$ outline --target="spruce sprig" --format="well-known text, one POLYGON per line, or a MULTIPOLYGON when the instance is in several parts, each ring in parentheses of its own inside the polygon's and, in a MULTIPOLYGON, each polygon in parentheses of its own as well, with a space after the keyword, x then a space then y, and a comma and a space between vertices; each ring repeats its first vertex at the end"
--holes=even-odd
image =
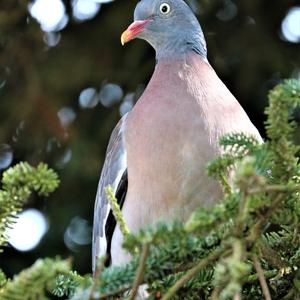
POLYGON ((2 288, 0 288, 0 299, 3 300, 45 300, 49 299, 49 294, 53 291, 55 284, 57 276, 62 274, 66 274, 70 272, 71 266, 70 260, 62 260, 58 258, 52 259, 47 258, 45 259, 40 259, 35 262, 34 265, 15 276, 12 280, 8 280, 2 288))
POLYGON ((2 247, 6 245, 8 237, 7 238, 6 229, 12 226, 16 219, 17 214, 21 211, 23 207, 27 202, 32 192, 36 192, 41 196, 47 196, 57 188, 59 184, 59 180, 57 174, 45 164, 41 163, 35 168, 25 162, 21 162, 3 173, 2 182, 2 188, 0 191, 0 254, 3 250, 2 247))
POLYGON ((270 93, 270 105, 266 112, 268 117, 267 124, 268 140, 263 144, 244 134, 235 133, 221 139, 225 154, 209 164, 208 170, 210 174, 220 179, 227 179, 223 182, 226 191, 225 198, 211 208, 200 207, 190 218, 187 223, 159 224, 142 230, 137 234, 128 234, 123 246, 133 254, 133 260, 125 266, 105 269, 101 274, 101 284, 97 287, 98 299, 115 299, 132 288, 141 256, 133 251, 136 247, 140 248, 147 243, 151 245, 149 256, 145 259, 146 266, 143 277, 143 283, 147 283, 151 299, 162 296, 162 299, 199 299, 199 295, 204 299, 255 299, 272 295, 272 299, 278 299, 296 297, 300 280, 297 268, 300 256, 299 230, 300 226, 298 215, 300 211, 299 196, 299 164, 296 155, 298 148, 293 142, 292 136, 295 125, 291 118, 292 109, 300 104, 300 81, 285 81, 270 93), (232 185, 227 189, 230 182, 226 177, 232 169, 236 170, 232 185))
MULTIPOLYGON (((289 79, 269 93, 270 104, 266 111, 267 115, 267 140, 262 143, 242 133, 234 133, 222 138, 220 142, 224 149, 224 155, 209 164, 208 172, 223 184, 225 195, 217 204, 208 208, 200 207, 193 213, 185 224, 174 222, 154 224, 135 233, 126 234, 123 247, 132 255, 132 260, 124 266, 103 269, 94 283, 89 279, 85 280, 76 273, 62 271, 56 282, 55 294, 59 296, 67 295, 73 299, 102 299, 135 298, 139 284, 146 284, 150 299, 211 299, 216 300, 239 299, 297 299, 300 295, 300 273, 298 269, 300 262, 300 205, 299 201, 300 189, 300 168, 297 156, 298 147, 293 143, 293 134, 296 127, 292 119, 292 110, 300 104, 300 81, 289 79), (235 175, 229 180, 228 175, 233 169, 235 175)), ((30 170, 23 179, 10 177, 3 184, 3 194, 8 201, 14 199, 7 194, 17 190, 16 204, 20 195, 28 197, 29 191, 34 190, 38 192, 47 193, 51 186, 31 179, 30 170)), ((7 282, 4 276, 0 277, 4 292, 10 284, 19 294, 11 294, 10 300, 18 300, 22 290, 28 291, 28 299, 34 299, 35 291, 40 291, 39 299, 46 299, 45 292, 49 290, 43 268, 38 270, 41 279, 36 287, 32 282, 36 278, 29 276, 25 287, 16 280, 7 282)), ((123 220, 121 211, 117 206, 118 220, 123 220)), ((12 211, 8 206, 7 214, 11 217, 12 211)), ((19 210, 23 202, 15 205, 19 210)), ((49 282, 53 290, 52 276, 49 282)))

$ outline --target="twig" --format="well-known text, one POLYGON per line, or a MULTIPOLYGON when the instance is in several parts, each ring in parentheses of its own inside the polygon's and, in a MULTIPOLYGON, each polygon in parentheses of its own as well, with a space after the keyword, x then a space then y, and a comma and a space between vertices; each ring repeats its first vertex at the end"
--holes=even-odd
POLYGON ((215 287, 211 295, 211 300, 220 300, 219 295, 221 289, 219 288, 221 287, 215 287))
POLYGON ((114 291, 108 292, 99 296, 100 297, 95 297, 91 299, 93 300, 100 300, 108 298, 112 296, 114 296, 118 294, 123 293, 130 289, 130 286, 125 286, 127 287, 122 287, 119 289, 114 291))
POLYGON ((272 205, 266 213, 262 216, 260 218, 254 225, 251 230, 250 233, 246 239, 247 244, 250 246, 255 242, 256 242, 257 238, 261 235, 262 231, 262 227, 268 222, 269 218, 278 207, 281 203, 283 200, 283 195, 279 193, 273 202, 272 205))
MULTIPOLYGON (((295 292, 292 288, 282 299, 283 300, 290 300, 294 299, 295 300, 295 295, 296 297, 295 292)), ((299 299, 298 297, 297 299, 299 299)))
POLYGON ((279 253, 274 250, 266 243, 262 240, 259 240, 256 246, 260 253, 258 253, 259 255, 260 256, 264 258, 270 265, 278 269, 282 269, 287 267, 290 264, 278 255, 278 254, 279 253))
POLYGON ((142 253, 140 259, 139 266, 137 270, 136 276, 134 281, 132 290, 128 298, 128 300, 134 300, 136 296, 140 285, 143 279, 146 265, 146 260, 149 254, 150 245, 151 244, 147 243, 143 245, 142 253))
POLYGON ((254 255, 252 258, 254 265, 255 268, 258 275, 259 280, 265 300, 272 300, 271 297, 270 292, 267 285, 263 270, 259 261, 257 257, 257 256, 254 255))
POLYGON ((130 232, 128 228, 124 218, 121 210, 118 204, 118 202, 114 194, 112 187, 109 185, 105 188, 105 192, 110 205, 114 216, 119 226, 120 230, 124 236, 124 237, 128 236, 130 232))
POLYGON ((296 185, 288 184, 290 185, 272 185, 262 186, 254 188, 250 188, 248 191, 249 194, 254 194, 264 192, 299 192, 300 190, 299 185, 294 184, 296 185))
POLYGON ((238 238, 240 238, 242 235, 244 228, 245 221, 247 216, 248 207, 248 203, 247 202, 249 201, 247 192, 245 191, 244 190, 241 194, 241 198, 239 206, 239 211, 238 215, 236 219, 236 228, 235 233, 238 238))
POLYGON ((96 265, 96 269, 94 274, 93 283, 91 289, 90 295, 89 296, 89 300, 90 300, 94 299, 94 295, 96 288, 99 284, 100 279, 100 275, 102 272, 105 266, 105 262, 107 258, 108 257, 104 256, 99 259, 97 259, 96 265))
POLYGON ((224 189, 224 193, 230 195, 232 193, 232 189, 225 175, 223 174, 221 174, 220 177, 220 181, 224 189))
POLYGON ((162 298, 161 300, 167 300, 171 299, 176 292, 182 287, 191 279, 202 269, 219 258, 222 253, 224 252, 224 248, 219 248, 213 252, 206 258, 202 260, 193 268, 187 271, 167 292, 162 298))
MULTIPOLYGON (((272 278, 278 274, 278 271, 276 270, 268 270, 270 271, 265 271, 264 273, 264 277, 267 279, 272 278)), ((259 280, 258 274, 251 274, 253 275, 249 275, 245 281, 248 283, 251 283, 256 281, 259 280)))

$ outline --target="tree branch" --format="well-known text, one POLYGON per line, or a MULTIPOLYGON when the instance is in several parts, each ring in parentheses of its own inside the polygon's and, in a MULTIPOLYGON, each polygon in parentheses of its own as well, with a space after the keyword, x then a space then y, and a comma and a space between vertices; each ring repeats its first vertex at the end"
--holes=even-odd
POLYGON ((134 300, 136 296, 140 285, 143 279, 146 265, 146 260, 149 254, 150 245, 151 244, 147 243, 143 245, 142 254, 141 254, 139 266, 137 271, 136 276, 134 281, 132 290, 129 297, 128 296, 128 300, 134 300))
POLYGON ((259 261, 256 255, 255 254, 252 258, 254 265, 255 268, 258 275, 259 280, 265 300, 272 300, 271 297, 269 289, 267 285, 263 270, 259 261))
POLYGON ((191 279, 202 269, 204 268, 211 263, 215 261, 220 257, 223 252, 224 254, 224 248, 220 247, 222 248, 217 249, 213 252, 206 258, 202 260, 193 268, 187 271, 186 274, 181 277, 167 292, 162 298, 161 300, 167 300, 171 299, 173 295, 191 279))

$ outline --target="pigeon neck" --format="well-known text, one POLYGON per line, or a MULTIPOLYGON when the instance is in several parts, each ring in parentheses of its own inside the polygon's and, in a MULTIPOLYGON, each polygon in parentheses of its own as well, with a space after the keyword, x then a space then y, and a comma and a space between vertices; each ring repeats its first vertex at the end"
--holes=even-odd
POLYGON ((203 57, 194 51, 188 51, 187 53, 180 55, 182 56, 163 57, 158 60, 155 69, 155 71, 161 72, 165 72, 166 70, 169 75, 174 73, 174 69, 175 70, 177 74, 179 70, 183 75, 182 71, 185 71, 190 69, 190 67, 194 67, 196 66, 205 64, 205 65, 209 64, 207 57, 203 57))
POLYGON ((159 47, 155 47, 156 53, 156 59, 158 63, 161 59, 171 58, 180 59, 186 57, 187 54, 193 52, 199 54, 205 61, 207 58, 207 52, 205 40, 203 35, 193 35, 190 39, 184 40, 176 38, 170 39, 170 42, 159 45, 159 47))

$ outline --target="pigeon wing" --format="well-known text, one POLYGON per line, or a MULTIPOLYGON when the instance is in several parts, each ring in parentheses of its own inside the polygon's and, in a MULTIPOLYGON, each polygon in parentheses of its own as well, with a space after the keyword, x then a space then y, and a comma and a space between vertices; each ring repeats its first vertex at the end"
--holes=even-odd
POLYGON ((116 222, 113 217, 111 211, 105 192, 105 187, 111 185, 121 207, 125 199, 127 188, 127 172, 126 151, 124 143, 124 129, 127 116, 126 114, 119 122, 113 131, 109 141, 105 159, 98 186, 95 203, 94 212, 93 237, 92 252, 93 270, 95 273, 97 257, 105 255, 110 249, 110 245, 112 236, 116 222))

